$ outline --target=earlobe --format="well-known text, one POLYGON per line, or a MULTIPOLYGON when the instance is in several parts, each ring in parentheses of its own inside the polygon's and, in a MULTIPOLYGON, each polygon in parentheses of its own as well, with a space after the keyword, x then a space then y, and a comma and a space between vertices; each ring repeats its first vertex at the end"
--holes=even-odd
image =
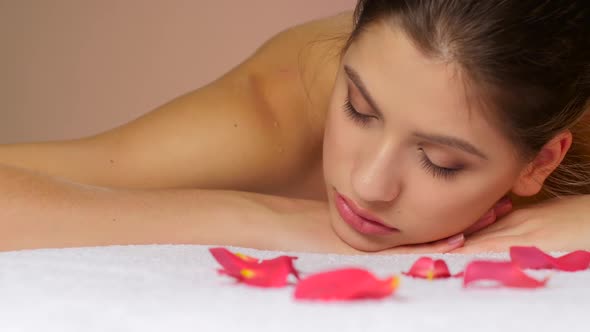
POLYGON ((523 170, 519 176, 512 190, 513 193, 519 196, 533 196, 540 192, 546 179, 561 163, 572 144, 573 136, 569 130, 565 130, 557 135, 547 143, 543 147, 535 157, 523 170))

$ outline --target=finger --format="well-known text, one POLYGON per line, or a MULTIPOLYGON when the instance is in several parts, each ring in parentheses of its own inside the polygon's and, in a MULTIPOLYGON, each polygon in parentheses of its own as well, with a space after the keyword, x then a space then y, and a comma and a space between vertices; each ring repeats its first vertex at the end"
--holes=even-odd
POLYGON ((472 225, 464 231, 464 234, 468 235, 478 231, 492 224, 496 221, 496 213, 494 209, 491 209, 474 224, 472 225))
POLYGON ((507 251, 509 247, 507 244, 497 243, 483 243, 476 245, 470 245, 472 246, 458 248, 450 252, 454 254, 467 254, 488 253, 494 253, 507 251))
POLYGON ((386 254, 406 254, 435 253, 445 253, 461 247, 465 243, 465 238, 463 234, 459 234, 454 236, 433 242, 422 244, 409 245, 401 246, 385 250, 379 253, 386 254))
POLYGON ((496 222, 500 218, 508 214, 512 209, 512 201, 509 196, 505 196, 495 204, 493 208, 489 210, 474 224, 464 231, 465 235, 469 235, 478 231, 496 222))
POLYGON ((484 233, 489 233, 493 231, 497 231, 499 228, 491 225, 496 223, 500 218, 505 217, 512 211, 512 200, 508 197, 504 197, 489 211, 478 221, 465 230, 465 235, 470 235, 477 232, 484 233))
POLYGON ((511 198, 507 196, 506 196, 498 202, 495 207, 494 207, 497 218, 500 218, 508 214, 513 208, 513 204, 511 198))
POLYGON ((510 213, 502 218, 501 221, 492 224, 474 233, 471 233, 469 238, 470 240, 479 239, 483 237, 496 236, 510 236, 521 231, 517 227, 517 226, 522 217, 516 213, 510 213))
POLYGON ((501 236, 499 237, 489 238, 476 241, 472 241, 471 239, 464 244, 464 246, 453 250, 451 253, 468 254, 482 253, 495 252, 507 252, 511 246, 524 246, 529 245, 529 241, 521 236, 501 236))

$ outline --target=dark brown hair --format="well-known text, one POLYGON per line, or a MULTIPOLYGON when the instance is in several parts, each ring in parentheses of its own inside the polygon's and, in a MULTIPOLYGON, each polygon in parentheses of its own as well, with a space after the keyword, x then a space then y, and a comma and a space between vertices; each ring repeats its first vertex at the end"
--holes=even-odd
MULTIPOLYGON (((477 92, 479 99, 491 107, 495 119, 514 143, 522 157, 531 160, 548 141, 564 130, 570 129, 574 135, 574 142, 564 161, 545 182, 544 191, 555 195, 576 194, 590 194, 590 143, 576 139, 590 122, 580 120, 590 105, 590 1, 555 0, 359 0, 354 17, 354 28, 346 44, 346 48, 373 23, 384 20, 400 30, 427 56, 458 64, 469 88, 477 92)), ((590 139, 590 133, 586 133, 584 139, 590 139)))

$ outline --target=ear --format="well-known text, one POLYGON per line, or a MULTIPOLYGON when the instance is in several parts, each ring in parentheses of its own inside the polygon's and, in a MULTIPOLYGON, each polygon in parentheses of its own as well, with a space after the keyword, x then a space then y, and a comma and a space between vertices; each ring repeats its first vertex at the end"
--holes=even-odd
POLYGON ((519 196, 532 196, 540 192, 546 179, 560 164, 571 146, 573 138, 572 134, 569 130, 565 130, 557 135, 547 143, 543 147, 536 156, 523 170, 519 176, 512 189, 513 193, 519 196))

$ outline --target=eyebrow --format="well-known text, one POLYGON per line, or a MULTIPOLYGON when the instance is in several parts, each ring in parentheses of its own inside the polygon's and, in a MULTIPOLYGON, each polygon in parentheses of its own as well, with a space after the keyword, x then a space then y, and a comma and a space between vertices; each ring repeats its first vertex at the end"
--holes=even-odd
POLYGON ((344 65, 344 70, 349 78, 358 89, 368 103, 378 116, 382 117, 383 113, 379 109, 376 102, 371 96, 366 87, 361 79, 359 74, 353 69, 349 65, 344 65))
POLYGON ((425 134, 418 132, 414 132, 413 136, 418 138, 432 142, 436 144, 445 145, 477 156, 488 161, 488 157, 474 146, 466 141, 462 140, 462 139, 450 136, 425 134))
MULTIPOLYGON (((456 137, 441 135, 436 135, 414 132, 412 136, 432 142, 436 144, 448 146, 477 156, 483 159, 488 160, 487 156, 473 145, 466 141, 456 137)), ((347 65, 344 65, 344 70, 350 79, 376 113, 382 118, 384 113, 380 111, 375 101, 371 96, 359 75, 354 69, 347 65)))

